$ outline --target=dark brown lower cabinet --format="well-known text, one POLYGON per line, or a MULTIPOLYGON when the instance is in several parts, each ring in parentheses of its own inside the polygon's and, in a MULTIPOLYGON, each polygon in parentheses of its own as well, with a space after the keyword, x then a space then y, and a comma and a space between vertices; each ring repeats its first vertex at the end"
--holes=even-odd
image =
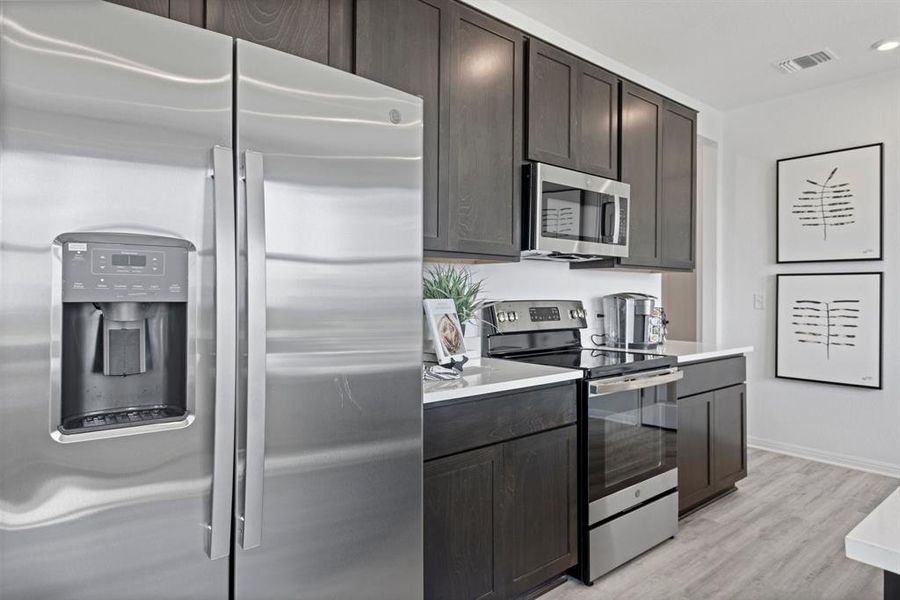
POLYGON ((712 495, 713 484, 712 459, 712 437, 714 393, 711 392, 678 399, 678 420, 677 453, 679 503, 680 513, 704 501, 712 495))
POLYGON ((739 384, 678 399, 678 441, 677 454, 679 497, 679 512, 683 514, 732 489, 735 483, 747 475, 746 451, 746 385, 739 384))
POLYGON ((504 548, 505 563, 503 569, 504 597, 514 597, 533 588, 574 565, 577 560, 577 521, 576 482, 577 474, 576 427, 571 426, 519 439, 503 444, 503 483, 501 497, 501 538, 504 548))
POLYGON ((501 495, 501 445, 496 445, 426 462, 424 469, 424 507, 425 597, 432 600, 479 599, 500 598, 497 586, 499 577, 497 549, 494 542, 500 533, 497 500, 501 495))
POLYGON ((457 600, 513 598, 564 572, 577 562, 577 478, 576 427, 571 425, 565 427, 425 462, 424 483, 425 597, 429 600, 457 600))
POLYGON ((737 481, 745 477, 747 473, 746 450, 746 385, 737 385, 714 392, 713 433, 713 471, 717 485, 724 489, 730 488, 737 481))

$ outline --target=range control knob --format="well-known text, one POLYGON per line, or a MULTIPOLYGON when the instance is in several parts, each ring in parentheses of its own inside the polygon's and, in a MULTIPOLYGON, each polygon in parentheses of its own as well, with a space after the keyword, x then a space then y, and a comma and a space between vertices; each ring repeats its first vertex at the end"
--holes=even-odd
POLYGON ((508 321, 517 321, 517 313, 515 312, 509 312, 508 311, 507 316, 508 321))
POLYGON ((570 309, 569 312, 569 318, 571 319, 575 319, 577 316, 577 310, 575 309, 570 309))
POLYGON ((500 322, 505 322, 507 319, 507 314, 504 312, 498 312, 497 315, 497 320, 500 322))
POLYGON ((576 313, 578 318, 584 318, 585 316, 585 311, 582 309, 577 309, 576 313))

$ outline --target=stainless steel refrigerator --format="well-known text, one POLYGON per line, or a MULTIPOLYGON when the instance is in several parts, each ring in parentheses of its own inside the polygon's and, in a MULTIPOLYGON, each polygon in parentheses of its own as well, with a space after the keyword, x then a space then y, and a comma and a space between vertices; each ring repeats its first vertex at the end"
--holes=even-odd
POLYGON ((3 600, 88 599, 414 599, 422 597, 421 300, 422 107, 420 99, 329 67, 204 30, 99 1, 37 2, 0 1, 0 596, 3 600))

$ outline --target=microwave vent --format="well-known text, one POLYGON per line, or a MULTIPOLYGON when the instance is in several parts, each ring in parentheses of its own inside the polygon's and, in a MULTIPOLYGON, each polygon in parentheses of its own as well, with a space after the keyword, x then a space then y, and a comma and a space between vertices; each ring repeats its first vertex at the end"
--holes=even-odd
POLYGON ((793 73, 812 68, 828 62, 836 60, 837 56, 829 49, 827 48, 808 54, 776 62, 774 66, 784 73, 793 73))

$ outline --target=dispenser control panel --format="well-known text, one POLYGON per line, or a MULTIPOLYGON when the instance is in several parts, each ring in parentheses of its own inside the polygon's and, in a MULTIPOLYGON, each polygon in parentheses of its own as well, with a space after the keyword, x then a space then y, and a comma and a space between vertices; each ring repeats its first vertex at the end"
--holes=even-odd
POLYGON ((84 241, 75 241, 70 238, 62 242, 63 302, 98 302, 121 301, 156 302, 187 302, 189 244, 167 246, 142 244, 137 235, 134 243, 111 243, 92 236, 84 241))
POLYGON ((165 275, 165 252, 159 251, 141 251, 127 250, 120 248, 94 248, 91 253, 92 271, 94 275, 125 274, 141 275, 161 277, 165 275))

